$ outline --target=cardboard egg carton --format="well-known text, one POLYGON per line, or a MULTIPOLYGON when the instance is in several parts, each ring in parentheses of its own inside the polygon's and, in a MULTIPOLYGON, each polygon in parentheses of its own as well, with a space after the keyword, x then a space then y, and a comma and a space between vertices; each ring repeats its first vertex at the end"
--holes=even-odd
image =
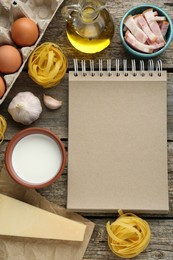
POLYGON ((62 4, 63 0, 9 0, 3 1, 5 0, 0 0, 0 46, 5 44, 9 44, 16 47, 20 50, 22 56, 23 62, 19 70, 12 74, 0 75, 4 78, 6 85, 6 91, 2 98, 0 98, 0 105, 4 101, 6 97, 23 68, 29 56, 33 50, 38 44, 42 37, 47 27, 53 18, 60 5, 62 4), (22 17, 26 17, 31 19, 38 25, 39 31, 39 37, 34 45, 27 47, 19 47, 15 45, 11 38, 10 32, 12 23, 17 19, 22 17))

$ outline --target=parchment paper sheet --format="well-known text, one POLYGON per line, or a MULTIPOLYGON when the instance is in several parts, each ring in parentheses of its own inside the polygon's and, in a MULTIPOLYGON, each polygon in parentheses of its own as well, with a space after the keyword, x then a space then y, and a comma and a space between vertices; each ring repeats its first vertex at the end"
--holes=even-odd
MULTIPOLYGON (((0 260, 82 260, 90 239, 94 228, 94 223, 84 218, 78 214, 69 212, 64 208, 58 206, 48 201, 35 190, 33 189, 28 189, 14 182, 8 174, 4 166, 0 174, 0 193, 4 194, 38 207, 59 215, 81 222, 87 225, 84 241, 80 242, 53 240, 42 239, 26 238, 22 238, 6 236, 0 236, 0 260)), ((10 217, 13 218, 13 216, 10 217)))

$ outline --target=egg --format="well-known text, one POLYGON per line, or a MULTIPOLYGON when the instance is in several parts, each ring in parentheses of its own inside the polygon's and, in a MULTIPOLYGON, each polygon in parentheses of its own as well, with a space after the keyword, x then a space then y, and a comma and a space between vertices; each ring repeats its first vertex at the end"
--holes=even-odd
POLYGON ((10 45, 4 45, 0 47, 0 72, 4 73, 5 74, 10 74, 16 72, 20 67, 22 63, 22 58, 20 52, 14 47, 10 45))
POLYGON ((1 76, 0 78, 0 97, 1 99, 4 94, 5 92, 5 84, 3 79, 2 78, 1 76))
POLYGON ((30 46, 34 44, 38 38, 39 34, 39 32, 38 27, 34 21, 28 18, 24 17, 18 19, 12 24, 11 31, 11 36, 14 42, 18 45, 22 47, 26 46, 30 46))

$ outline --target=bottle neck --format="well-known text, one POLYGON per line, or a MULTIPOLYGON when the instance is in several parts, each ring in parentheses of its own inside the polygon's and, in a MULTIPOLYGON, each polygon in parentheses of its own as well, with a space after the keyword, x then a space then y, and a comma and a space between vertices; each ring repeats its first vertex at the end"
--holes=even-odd
POLYGON ((98 17, 99 11, 94 9, 93 7, 85 7, 81 12, 81 17, 83 22, 86 23, 90 23, 94 21, 92 20, 94 20, 98 17))

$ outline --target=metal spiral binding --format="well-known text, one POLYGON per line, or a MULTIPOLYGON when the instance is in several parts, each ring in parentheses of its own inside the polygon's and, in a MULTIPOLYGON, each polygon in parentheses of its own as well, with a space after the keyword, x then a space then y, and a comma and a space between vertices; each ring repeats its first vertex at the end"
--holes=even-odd
POLYGON ((140 60, 140 73, 143 78, 145 75, 145 68, 144 61, 142 60, 140 60))
POLYGON ((103 64, 102 59, 99 59, 99 76, 102 77, 103 75, 103 64))
POLYGON ((115 64, 116 71, 116 75, 117 77, 120 76, 119 67, 119 59, 116 59, 115 64))
MULTIPOLYGON (((118 77, 123 74, 126 78, 127 77, 129 73, 128 72, 127 59, 124 59, 123 62, 123 70, 121 74, 120 71, 120 60, 118 59, 115 60, 115 75, 112 71, 112 61, 111 59, 107 59, 107 72, 106 72, 108 77, 112 77, 113 76, 118 77)), ((151 77, 153 77, 155 72, 156 72, 157 76, 161 77, 162 75, 162 62, 161 60, 157 60, 156 65, 155 67, 154 62, 152 59, 149 59, 148 62, 148 75, 151 77)), ((140 74, 143 78, 146 75, 145 64, 143 60, 140 60, 139 67, 140 74)), ((136 62, 133 58, 131 61, 131 66, 132 76, 137 76, 136 62)), ((81 64, 82 76, 87 76, 86 61, 87 60, 81 60, 81 64)), ((95 75, 95 67, 94 60, 90 60, 90 76, 94 77, 95 75)), ((103 70, 103 60, 101 59, 99 59, 99 63, 98 76, 102 77, 104 73, 103 70)), ((79 72, 78 61, 77 59, 74 59, 74 76, 78 76, 79 72)))
POLYGON ((154 71, 154 63, 152 59, 149 59, 148 62, 148 66, 149 76, 151 76, 152 78, 154 71))
POLYGON ((111 59, 108 59, 107 62, 107 74, 109 78, 112 74, 111 71, 111 59))
POLYGON ((77 59, 73 59, 74 65, 74 76, 78 76, 78 60, 77 59))
POLYGON ((158 60, 156 66, 156 67, 157 74, 160 78, 162 74, 162 61, 160 60, 158 60))
POLYGON ((94 60, 90 60, 90 73, 92 77, 95 76, 94 67, 94 60))
POLYGON ((137 76, 136 67, 136 62, 133 58, 133 60, 131 60, 132 74, 134 77, 137 76))
POLYGON ((81 60, 82 76, 86 77, 84 76, 87 76, 86 67, 86 61, 85 60, 81 60))
POLYGON ((124 76, 128 76, 127 65, 127 60, 125 58, 123 61, 123 66, 124 76))

